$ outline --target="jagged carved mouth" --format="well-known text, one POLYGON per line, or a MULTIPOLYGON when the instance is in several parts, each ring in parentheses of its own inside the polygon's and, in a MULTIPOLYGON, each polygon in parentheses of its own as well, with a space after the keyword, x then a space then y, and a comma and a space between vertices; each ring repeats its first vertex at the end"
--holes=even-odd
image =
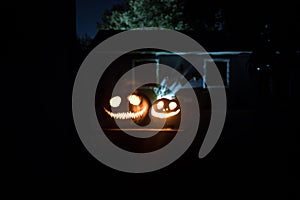
POLYGON ((144 107, 141 111, 135 112, 123 112, 115 113, 111 112, 105 108, 104 109, 108 115, 110 115, 112 118, 117 119, 123 119, 121 120, 128 119, 135 119, 143 116, 147 109, 147 107, 144 107))

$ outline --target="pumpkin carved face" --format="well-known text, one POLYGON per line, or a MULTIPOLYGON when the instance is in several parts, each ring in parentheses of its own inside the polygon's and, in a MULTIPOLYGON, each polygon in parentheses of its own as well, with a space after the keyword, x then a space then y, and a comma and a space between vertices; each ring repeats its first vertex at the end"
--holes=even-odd
POLYGON ((135 93, 128 96, 127 95, 127 99, 123 99, 119 96, 115 96, 111 98, 109 102, 110 106, 115 108, 119 107, 123 100, 124 101, 128 101, 128 111, 116 112, 109 111, 107 108, 104 108, 105 112, 112 118, 122 120, 132 119, 133 121, 139 125, 146 125, 147 121, 147 116, 149 108, 149 103, 147 99, 143 96, 136 93, 135 93))
MULTIPOLYGON (((110 111, 109 107, 106 108, 104 107, 105 112, 112 118, 116 120, 133 120, 137 125, 144 126, 148 125, 151 121, 151 118, 164 119, 171 118, 179 114, 181 110, 180 105, 176 97, 177 96, 172 96, 158 97, 154 91, 160 88, 156 85, 152 84, 141 87, 134 91, 131 95, 125 96, 115 96, 109 99, 109 104, 113 111, 110 111), (126 104, 124 108, 124 103, 126 104)), ((177 120, 170 120, 174 122, 177 120)))
POLYGON ((178 101, 175 99, 170 100, 165 98, 163 98, 155 101, 151 108, 151 115, 154 117, 163 119, 166 118, 172 117, 180 113, 180 106, 178 101))

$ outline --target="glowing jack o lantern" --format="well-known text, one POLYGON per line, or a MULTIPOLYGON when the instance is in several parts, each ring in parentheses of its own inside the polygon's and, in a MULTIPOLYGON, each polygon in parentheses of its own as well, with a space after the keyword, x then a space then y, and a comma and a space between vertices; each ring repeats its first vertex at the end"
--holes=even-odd
MULTIPOLYGON (((149 108, 149 104, 148 100, 144 96, 136 94, 132 94, 127 97, 127 99, 129 103, 129 111, 121 112, 114 113, 105 108, 104 109, 105 111, 111 118, 118 119, 122 120, 131 119, 136 123, 140 125, 144 125, 148 124, 150 119, 147 118, 147 116, 149 108)), ((120 96, 116 96, 111 98, 109 102, 111 107, 115 108, 120 106, 122 100, 120 96)))
POLYGON ((166 118, 172 117, 180 113, 180 107, 179 102, 175 99, 170 100, 165 98, 161 98, 163 99, 159 99, 153 103, 151 110, 151 115, 154 117, 163 119, 166 118))
MULTIPOLYGON (((137 124, 141 126, 145 126, 149 124, 153 118, 161 119, 165 119, 170 118, 175 116, 179 116, 179 118, 174 118, 170 121, 166 121, 165 127, 177 127, 176 123, 177 123, 180 118, 179 114, 181 110, 180 105, 175 95, 166 95, 162 97, 158 95, 155 91, 161 88, 156 84, 148 84, 138 88, 130 95, 126 97, 115 96, 109 99, 109 103, 110 107, 117 108, 122 104, 129 102, 127 109, 126 107, 121 108, 118 112, 109 110, 108 107, 104 108, 105 112, 112 118, 118 120, 126 120, 131 119, 137 124), (148 115, 151 113, 152 118, 148 115)), ((155 119, 155 123, 151 125, 154 127, 159 126, 160 122, 155 119)), ((170 94, 170 90, 166 90, 166 94, 170 94)))

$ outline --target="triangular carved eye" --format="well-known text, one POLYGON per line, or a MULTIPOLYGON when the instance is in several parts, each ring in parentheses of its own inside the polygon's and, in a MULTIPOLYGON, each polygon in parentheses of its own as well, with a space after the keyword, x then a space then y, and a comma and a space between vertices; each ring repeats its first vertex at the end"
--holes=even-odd
POLYGON ((129 95, 127 98, 129 102, 133 105, 138 106, 136 105, 140 105, 141 101, 141 97, 140 97, 136 95, 129 95))
POLYGON ((113 97, 110 99, 110 106, 113 107, 118 107, 120 105, 121 101, 121 97, 117 96, 113 97))

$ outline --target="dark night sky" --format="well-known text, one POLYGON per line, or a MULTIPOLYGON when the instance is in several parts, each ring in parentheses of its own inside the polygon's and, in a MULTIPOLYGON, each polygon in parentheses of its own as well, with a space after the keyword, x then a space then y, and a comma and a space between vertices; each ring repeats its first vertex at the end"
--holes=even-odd
POLYGON ((80 36, 84 35, 86 32, 89 36, 94 37, 97 31, 96 28, 96 22, 101 22, 101 17, 105 10, 109 10, 113 5, 123 2, 123 0, 76 0, 76 17, 77 25, 76 23, 77 29, 77 34, 80 36))

